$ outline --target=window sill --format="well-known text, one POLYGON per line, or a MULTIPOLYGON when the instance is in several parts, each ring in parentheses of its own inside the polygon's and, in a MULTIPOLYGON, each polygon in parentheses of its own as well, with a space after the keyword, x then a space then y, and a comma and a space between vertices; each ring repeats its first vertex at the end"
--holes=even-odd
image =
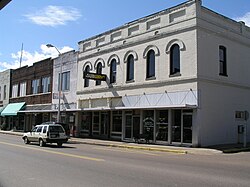
POLYGON ((135 82, 135 80, 130 80, 125 82, 127 83, 127 84, 135 82))
POLYGON ((149 77, 145 79, 146 81, 155 80, 156 80, 156 77, 154 75, 153 77, 149 77))
POLYGON ((220 76, 228 77, 228 75, 226 74, 219 73, 220 76))
POLYGON ((178 72, 179 73, 170 74, 169 77, 177 77, 182 75, 178 72))

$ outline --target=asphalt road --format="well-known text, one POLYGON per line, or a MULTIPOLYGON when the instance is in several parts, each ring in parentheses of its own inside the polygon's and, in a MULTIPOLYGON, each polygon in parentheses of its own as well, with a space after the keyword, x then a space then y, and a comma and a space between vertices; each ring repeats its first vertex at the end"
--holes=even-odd
POLYGON ((250 152, 239 153, 235 154, 222 154, 204 155, 180 154, 124 149, 110 147, 79 144, 65 144, 61 149, 54 145, 50 145, 41 148, 36 144, 24 145, 20 137, 0 134, 0 187, 46 187, 79 187, 131 187, 165 187, 186 186, 184 187, 195 186, 221 186, 230 187, 243 186, 250 187, 250 152))

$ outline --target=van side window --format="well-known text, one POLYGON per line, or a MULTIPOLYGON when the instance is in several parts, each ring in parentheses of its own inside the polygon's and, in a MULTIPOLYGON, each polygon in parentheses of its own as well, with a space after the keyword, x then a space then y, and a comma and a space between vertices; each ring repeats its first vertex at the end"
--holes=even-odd
POLYGON ((36 132, 37 127, 34 127, 32 130, 32 132, 36 132))
POLYGON ((36 132, 38 132, 38 133, 42 131, 42 126, 38 127, 38 128, 36 132))
POLYGON ((44 126, 43 131, 43 133, 46 133, 47 129, 47 126, 44 126))

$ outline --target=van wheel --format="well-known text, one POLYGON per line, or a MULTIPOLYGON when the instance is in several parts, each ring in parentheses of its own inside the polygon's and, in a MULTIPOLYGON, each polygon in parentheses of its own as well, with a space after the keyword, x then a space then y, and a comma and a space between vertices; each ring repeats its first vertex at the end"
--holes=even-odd
POLYGON ((41 139, 39 139, 39 146, 42 147, 45 145, 44 141, 41 139))
POLYGON ((27 137, 24 137, 24 142, 25 144, 29 144, 30 142, 27 137))
POLYGON ((62 146, 63 143, 59 143, 61 142, 57 143, 58 148, 59 147, 63 147, 62 146))

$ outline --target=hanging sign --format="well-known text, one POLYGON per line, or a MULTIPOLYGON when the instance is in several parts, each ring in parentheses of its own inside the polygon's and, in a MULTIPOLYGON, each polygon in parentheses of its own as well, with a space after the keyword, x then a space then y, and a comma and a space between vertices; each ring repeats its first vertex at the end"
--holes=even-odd
POLYGON ((108 77, 104 74, 100 74, 87 72, 84 72, 83 74, 83 78, 86 79, 90 79, 102 81, 106 81, 106 77, 108 77))

